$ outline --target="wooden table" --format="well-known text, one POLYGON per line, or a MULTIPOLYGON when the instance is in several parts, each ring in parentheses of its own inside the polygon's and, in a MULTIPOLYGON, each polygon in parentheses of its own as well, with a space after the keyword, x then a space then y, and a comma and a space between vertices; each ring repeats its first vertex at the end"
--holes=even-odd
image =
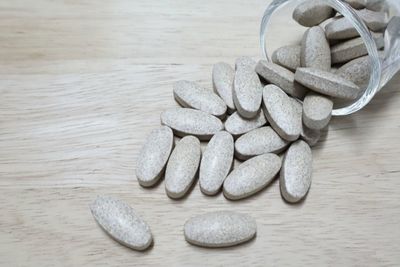
MULTIPOLYGON (((257 196, 238 202, 227 201, 222 195, 207 197, 200 193, 198 186, 183 201, 174 201, 166 197, 163 183, 152 189, 144 189, 138 185, 134 172, 138 152, 147 134, 158 125, 160 112, 176 105, 172 97, 172 83, 180 79, 194 80, 209 87, 212 64, 221 61, 232 63, 239 55, 261 57, 258 38, 259 24, 264 9, 269 1, 253 0, 181 1, 98 1, 2 0, 0 6, 0 265, 9 266, 300 266, 399 266, 400 262, 400 96, 398 76, 362 111, 352 116, 333 119, 328 133, 313 150, 315 157, 313 183, 306 201, 299 205, 288 205, 281 200, 277 181, 257 196), (185 242, 182 232, 185 220, 194 215, 209 211, 222 209, 242 211, 253 215, 259 224, 256 239, 242 246, 224 249, 205 249, 192 246, 185 242), (93 219, 88 207, 95 197, 104 194, 117 196, 132 205, 151 225, 155 242, 151 249, 143 253, 132 251, 116 243, 102 232, 93 219)), ((277 18, 283 22, 272 33, 271 46, 277 46, 279 41, 301 36, 287 23, 289 16, 277 18)))

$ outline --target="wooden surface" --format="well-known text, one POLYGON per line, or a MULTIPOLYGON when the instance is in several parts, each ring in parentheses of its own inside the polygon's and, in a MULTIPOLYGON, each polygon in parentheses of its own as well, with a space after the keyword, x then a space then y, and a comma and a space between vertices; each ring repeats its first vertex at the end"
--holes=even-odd
MULTIPOLYGON (((7 266, 305 266, 400 266, 400 248, 400 100, 398 75, 366 109, 350 117, 333 119, 328 135, 314 149, 314 170, 312 187, 306 201, 299 205, 288 205, 281 200, 277 181, 259 195, 240 202, 227 201, 222 195, 207 197, 201 194, 197 185, 188 197, 181 201, 174 201, 165 196, 163 182, 151 190, 140 188, 133 173, 138 151, 147 134, 159 124, 159 115, 162 110, 176 105, 172 97, 172 82, 181 79, 193 80, 209 87, 212 64, 222 60, 233 64, 236 57, 244 55, 260 58, 258 35, 260 18, 268 1, 255 0, 181 1, 98 1, 2 0, 0 7, 0 265, 7 266), (205 249, 192 246, 185 242, 182 232, 184 221, 191 216, 208 211, 224 209, 241 211, 253 215, 258 223, 258 234, 256 239, 242 246, 226 249, 205 249), (154 246, 145 253, 136 252, 121 246, 106 236, 95 223, 87 206, 100 194, 110 194, 125 200, 139 211, 151 226, 155 241, 154 246)), ((289 24, 282 24, 272 32, 271 46, 277 46, 278 40, 286 40, 299 35, 289 24)), ((279 17, 282 23, 290 17, 279 17)))

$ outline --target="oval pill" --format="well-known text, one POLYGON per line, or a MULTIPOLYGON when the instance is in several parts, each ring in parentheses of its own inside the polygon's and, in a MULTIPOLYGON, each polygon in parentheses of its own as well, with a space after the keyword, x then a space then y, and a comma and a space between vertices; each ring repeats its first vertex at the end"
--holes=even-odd
POLYGON ((231 114, 235 109, 233 98, 233 85, 235 73, 234 69, 228 64, 223 62, 221 62, 214 65, 212 73, 213 86, 214 90, 224 101, 228 108, 231 114))
POLYGON ((320 130, 326 127, 330 121, 333 107, 333 103, 331 99, 316 93, 310 92, 312 93, 307 94, 304 100, 303 105, 303 122, 308 128, 316 130, 320 130))
POLYGON ((235 137, 239 136, 252 130, 260 127, 266 124, 267 122, 263 111, 261 109, 254 119, 246 119, 242 117, 238 114, 238 112, 233 113, 225 122, 225 129, 235 137))

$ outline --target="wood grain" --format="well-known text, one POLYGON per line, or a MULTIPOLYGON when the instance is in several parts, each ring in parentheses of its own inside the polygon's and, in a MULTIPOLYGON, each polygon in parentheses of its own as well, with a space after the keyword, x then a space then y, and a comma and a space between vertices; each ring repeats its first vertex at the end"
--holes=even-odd
MULTIPOLYGON (((197 185, 188 197, 181 201, 173 201, 166 196, 163 182, 153 189, 143 189, 137 183, 134 172, 138 151, 146 135, 159 124, 159 115, 162 110, 176 105, 172 97, 172 82, 181 79, 194 80, 210 88, 212 64, 223 61, 233 64, 236 57, 246 55, 257 58, 261 56, 258 39, 259 21, 268 1, 255 0, 245 1, 220 0, 206 3, 192 0, 168 1, 95 1, 5 0, 0 2, 0 211, 0 266, 275 266, 398 266, 400 262, 400 142, 399 75, 362 111, 350 117, 334 119, 327 134, 315 148, 313 183, 307 199, 300 205, 289 205, 282 201, 277 181, 256 196, 240 202, 227 201, 223 196, 208 197, 201 194, 197 185), (253 215, 258 223, 258 238, 242 246, 225 249, 203 249, 185 243, 182 231, 184 221, 191 216, 207 211, 223 209, 236 210, 253 215), (104 234, 91 217, 88 205, 100 194, 114 195, 130 203, 151 225, 155 241, 154 246, 145 253, 135 252, 119 245, 104 234)), ((300 34, 289 24, 282 23, 272 31, 271 48, 300 34)), ((279 17, 278 22, 289 18, 279 17)))

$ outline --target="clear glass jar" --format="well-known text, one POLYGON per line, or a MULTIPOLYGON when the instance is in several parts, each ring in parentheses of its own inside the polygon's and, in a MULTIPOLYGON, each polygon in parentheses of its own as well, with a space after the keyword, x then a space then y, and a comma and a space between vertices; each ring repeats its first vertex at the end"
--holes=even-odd
MULTIPOLYGON (((350 6, 342 0, 325 0, 327 4, 331 6, 349 20, 354 26, 359 33, 367 48, 371 61, 371 74, 369 83, 361 97, 352 103, 344 107, 333 110, 333 116, 341 116, 351 114, 361 109, 369 103, 375 95, 400 69, 400 0, 383 0, 388 7, 389 23, 385 33, 385 45, 384 58, 380 59, 378 55, 378 50, 369 30, 362 20, 350 6)), ((269 61, 267 46, 268 41, 266 33, 269 27, 270 21, 274 14, 278 13, 277 11, 283 9, 289 9, 293 10, 297 5, 307 0, 274 0, 267 8, 262 19, 260 32, 261 46, 265 58, 269 61)))

